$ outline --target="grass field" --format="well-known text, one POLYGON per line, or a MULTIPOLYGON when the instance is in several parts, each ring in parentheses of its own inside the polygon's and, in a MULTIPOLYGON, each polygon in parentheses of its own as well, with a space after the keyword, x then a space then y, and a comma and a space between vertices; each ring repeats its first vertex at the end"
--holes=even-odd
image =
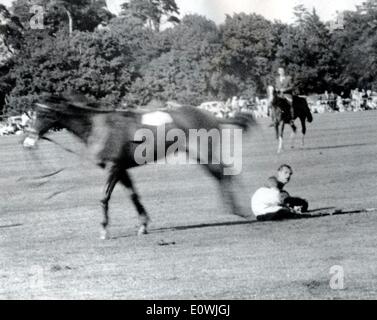
MULTIPOLYGON (((41 143, 38 155, 43 161, 43 167, 19 144, 21 137, 3 137, 0 142, 0 299, 56 298, 61 299, 144 299, 289 299, 377 299, 377 211, 284 222, 260 223, 235 217, 224 210, 215 182, 197 165, 173 166, 152 165, 130 171, 152 218, 151 233, 144 237, 136 237, 137 221, 136 212, 122 187, 116 188, 111 204, 111 241, 100 241, 99 236, 102 214, 99 204, 106 174, 84 159, 69 153, 48 142, 41 143), (338 265, 344 269, 344 290, 331 290, 330 285, 330 267, 338 265), (54 177, 37 182, 28 178, 62 168, 66 169, 54 177)), ((241 204, 249 211, 251 194, 284 162, 293 166, 294 174, 287 190, 294 195, 299 195, 309 200, 311 209, 326 210, 341 209, 347 211, 377 207, 377 112, 357 113, 315 115, 314 122, 309 127, 305 148, 286 149, 281 155, 277 155, 273 129, 269 128, 267 119, 243 141, 243 187, 237 191, 241 204)), ((67 133, 56 133, 54 138, 66 146, 81 152, 80 145, 67 133)))

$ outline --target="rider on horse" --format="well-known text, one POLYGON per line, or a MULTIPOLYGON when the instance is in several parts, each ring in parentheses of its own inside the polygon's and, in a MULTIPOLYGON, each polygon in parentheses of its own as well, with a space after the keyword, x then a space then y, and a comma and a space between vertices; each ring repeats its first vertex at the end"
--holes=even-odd
POLYGON ((294 90, 291 78, 285 74, 284 68, 278 68, 279 75, 276 79, 275 87, 269 85, 267 92, 268 110, 270 114, 272 122, 269 127, 275 127, 276 136, 279 141, 278 153, 280 153, 283 147, 283 139, 284 125, 289 123, 294 133, 296 133, 297 128, 294 122, 297 118, 300 120, 303 137, 303 145, 304 143, 304 137, 306 133, 306 120, 310 123, 314 120, 306 98, 297 95, 293 95, 294 90))
POLYGON ((293 85, 292 78, 289 76, 285 74, 285 72, 284 68, 280 67, 278 70, 278 75, 275 80, 275 89, 282 98, 286 99, 290 107, 290 108, 291 119, 292 123, 295 117, 293 103, 293 85))

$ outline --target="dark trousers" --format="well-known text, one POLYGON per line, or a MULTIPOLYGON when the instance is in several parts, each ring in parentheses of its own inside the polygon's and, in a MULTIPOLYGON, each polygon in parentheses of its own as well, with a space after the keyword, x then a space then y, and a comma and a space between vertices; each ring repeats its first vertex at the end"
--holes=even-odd
POLYGON ((289 197, 284 200, 284 203, 288 208, 284 208, 278 211, 278 212, 262 215, 257 217, 257 220, 262 222, 265 221, 278 221, 290 219, 299 219, 303 217, 302 215, 293 213, 288 209, 291 208, 298 207, 302 208, 301 209, 302 214, 303 213, 307 212, 308 208, 308 202, 305 200, 300 198, 290 197, 289 197))
POLYGON ((298 215, 293 213, 288 210, 290 209, 282 209, 277 212, 273 213, 265 214, 257 217, 257 220, 261 222, 270 221, 279 221, 289 219, 297 219, 298 217, 298 215))
POLYGON ((301 208, 301 212, 304 213, 308 211, 308 206, 309 206, 308 202, 304 199, 299 198, 295 197, 288 197, 284 200, 284 204, 290 208, 299 207, 301 208))

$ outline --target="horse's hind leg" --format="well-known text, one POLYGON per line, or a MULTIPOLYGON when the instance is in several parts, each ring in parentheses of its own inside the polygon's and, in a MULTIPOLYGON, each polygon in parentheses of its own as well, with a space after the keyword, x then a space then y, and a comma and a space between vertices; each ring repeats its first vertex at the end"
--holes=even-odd
POLYGON ((228 208, 230 208, 231 212, 236 215, 245 218, 250 215, 244 213, 243 209, 239 206, 235 198, 234 192, 233 188, 234 176, 228 176, 223 174, 224 167, 221 165, 209 164, 205 166, 206 168, 212 176, 216 178, 219 183, 222 198, 228 208))
POLYGON ((283 121, 278 125, 277 129, 278 127, 278 138, 279 142, 278 149, 277 153, 280 154, 282 152, 283 148, 283 139, 284 129, 285 125, 283 121))
POLYGON ((102 228, 101 239, 105 240, 106 239, 108 238, 108 232, 107 228, 109 224, 109 213, 108 215, 109 207, 109 202, 113 191, 120 178, 119 174, 120 172, 118 167, 114 166, 110 169, 110 171, 106 185, 104 198, 101 201, 101 203, 103 210, 104 219, 102 223, 102 228))
MULTIPOLYGON (((218 181, 222 197, 222 199, 225 203, 230 209, 233 214, 243 217, 247 217, 249 215, 243 214, 242 208, 238 205, 234 195, 234 192, 232 187, 233 181, 234 176, 228 175, 224 175, 224 165, 221 160, 221 149, 213 149, 210 147, 206 154, 202 154, 204 159, 208 159, 206 163, 201 162, 201 156, 196 154, 196 159, 192 157, 200 164, 218 181)), ((186 152, 187 152, 190 157, 190 148, 187 148, 186 152)), ((218 146, 214 148, 220 148, 220 145, 216 145, 218 146)))
POLYGON ((140 201, 139 196, 127 171, 125 170, 120 173, 120 180, 123 185, 132 192, 131 197, 131 199, 135 206, 138 213, 140 228, 139 226, 138 235, 148 234, 146 233, 148 233, 147 229, 150 219, 144 207, 140 201))
POLYGON ((278 141, 280 136, 279 133, 279 123, 275 123, 275 128, 276 138, 278 141))
POLYGON ((305 143, 306 127, 306 122, 305 118, 300 118, 302 130, 302 147, 304 147, 305 143))
POLYGON ((296 125, 292 123, 291 125, 292 131, 290 139, 291 137, 291 148, 293 149, 295 145, 295 139, 296 137, 297 127, 295 126, 296 125))
POLYGON ((280 125, 279 123, 275 123, 275 126, 276 138, 278 141, 278 148, 277 153, 280 153, 282 151, 283 145, 283 140, 282 136, 280 132, 280 125))

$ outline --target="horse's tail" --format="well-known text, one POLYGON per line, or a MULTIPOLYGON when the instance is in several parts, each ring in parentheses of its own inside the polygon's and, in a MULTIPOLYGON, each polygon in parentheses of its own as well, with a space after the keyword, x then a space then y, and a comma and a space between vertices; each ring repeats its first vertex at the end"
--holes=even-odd
POLYGON ((306 116, 307 121, 310 123, 313 121, 313 117, 307 101, 306 98, 302 97, 300 97, 301 102, 302 100, 302 105, 301 107, 305 116, 306 116))
POLYGON ((310 109, 306 100, 305 101, 305 105, 307 117, 308 122, 311 123, 313 122, 313 117, 310 109))
POLYGON ((240 127, 246 131, 247 131, 258 124, 252 114, 248 113, 240 112, 241 113, 237 113, 233 118, 223 119, 221 119, 221 124, 226 124, 235 125, 240 127))

